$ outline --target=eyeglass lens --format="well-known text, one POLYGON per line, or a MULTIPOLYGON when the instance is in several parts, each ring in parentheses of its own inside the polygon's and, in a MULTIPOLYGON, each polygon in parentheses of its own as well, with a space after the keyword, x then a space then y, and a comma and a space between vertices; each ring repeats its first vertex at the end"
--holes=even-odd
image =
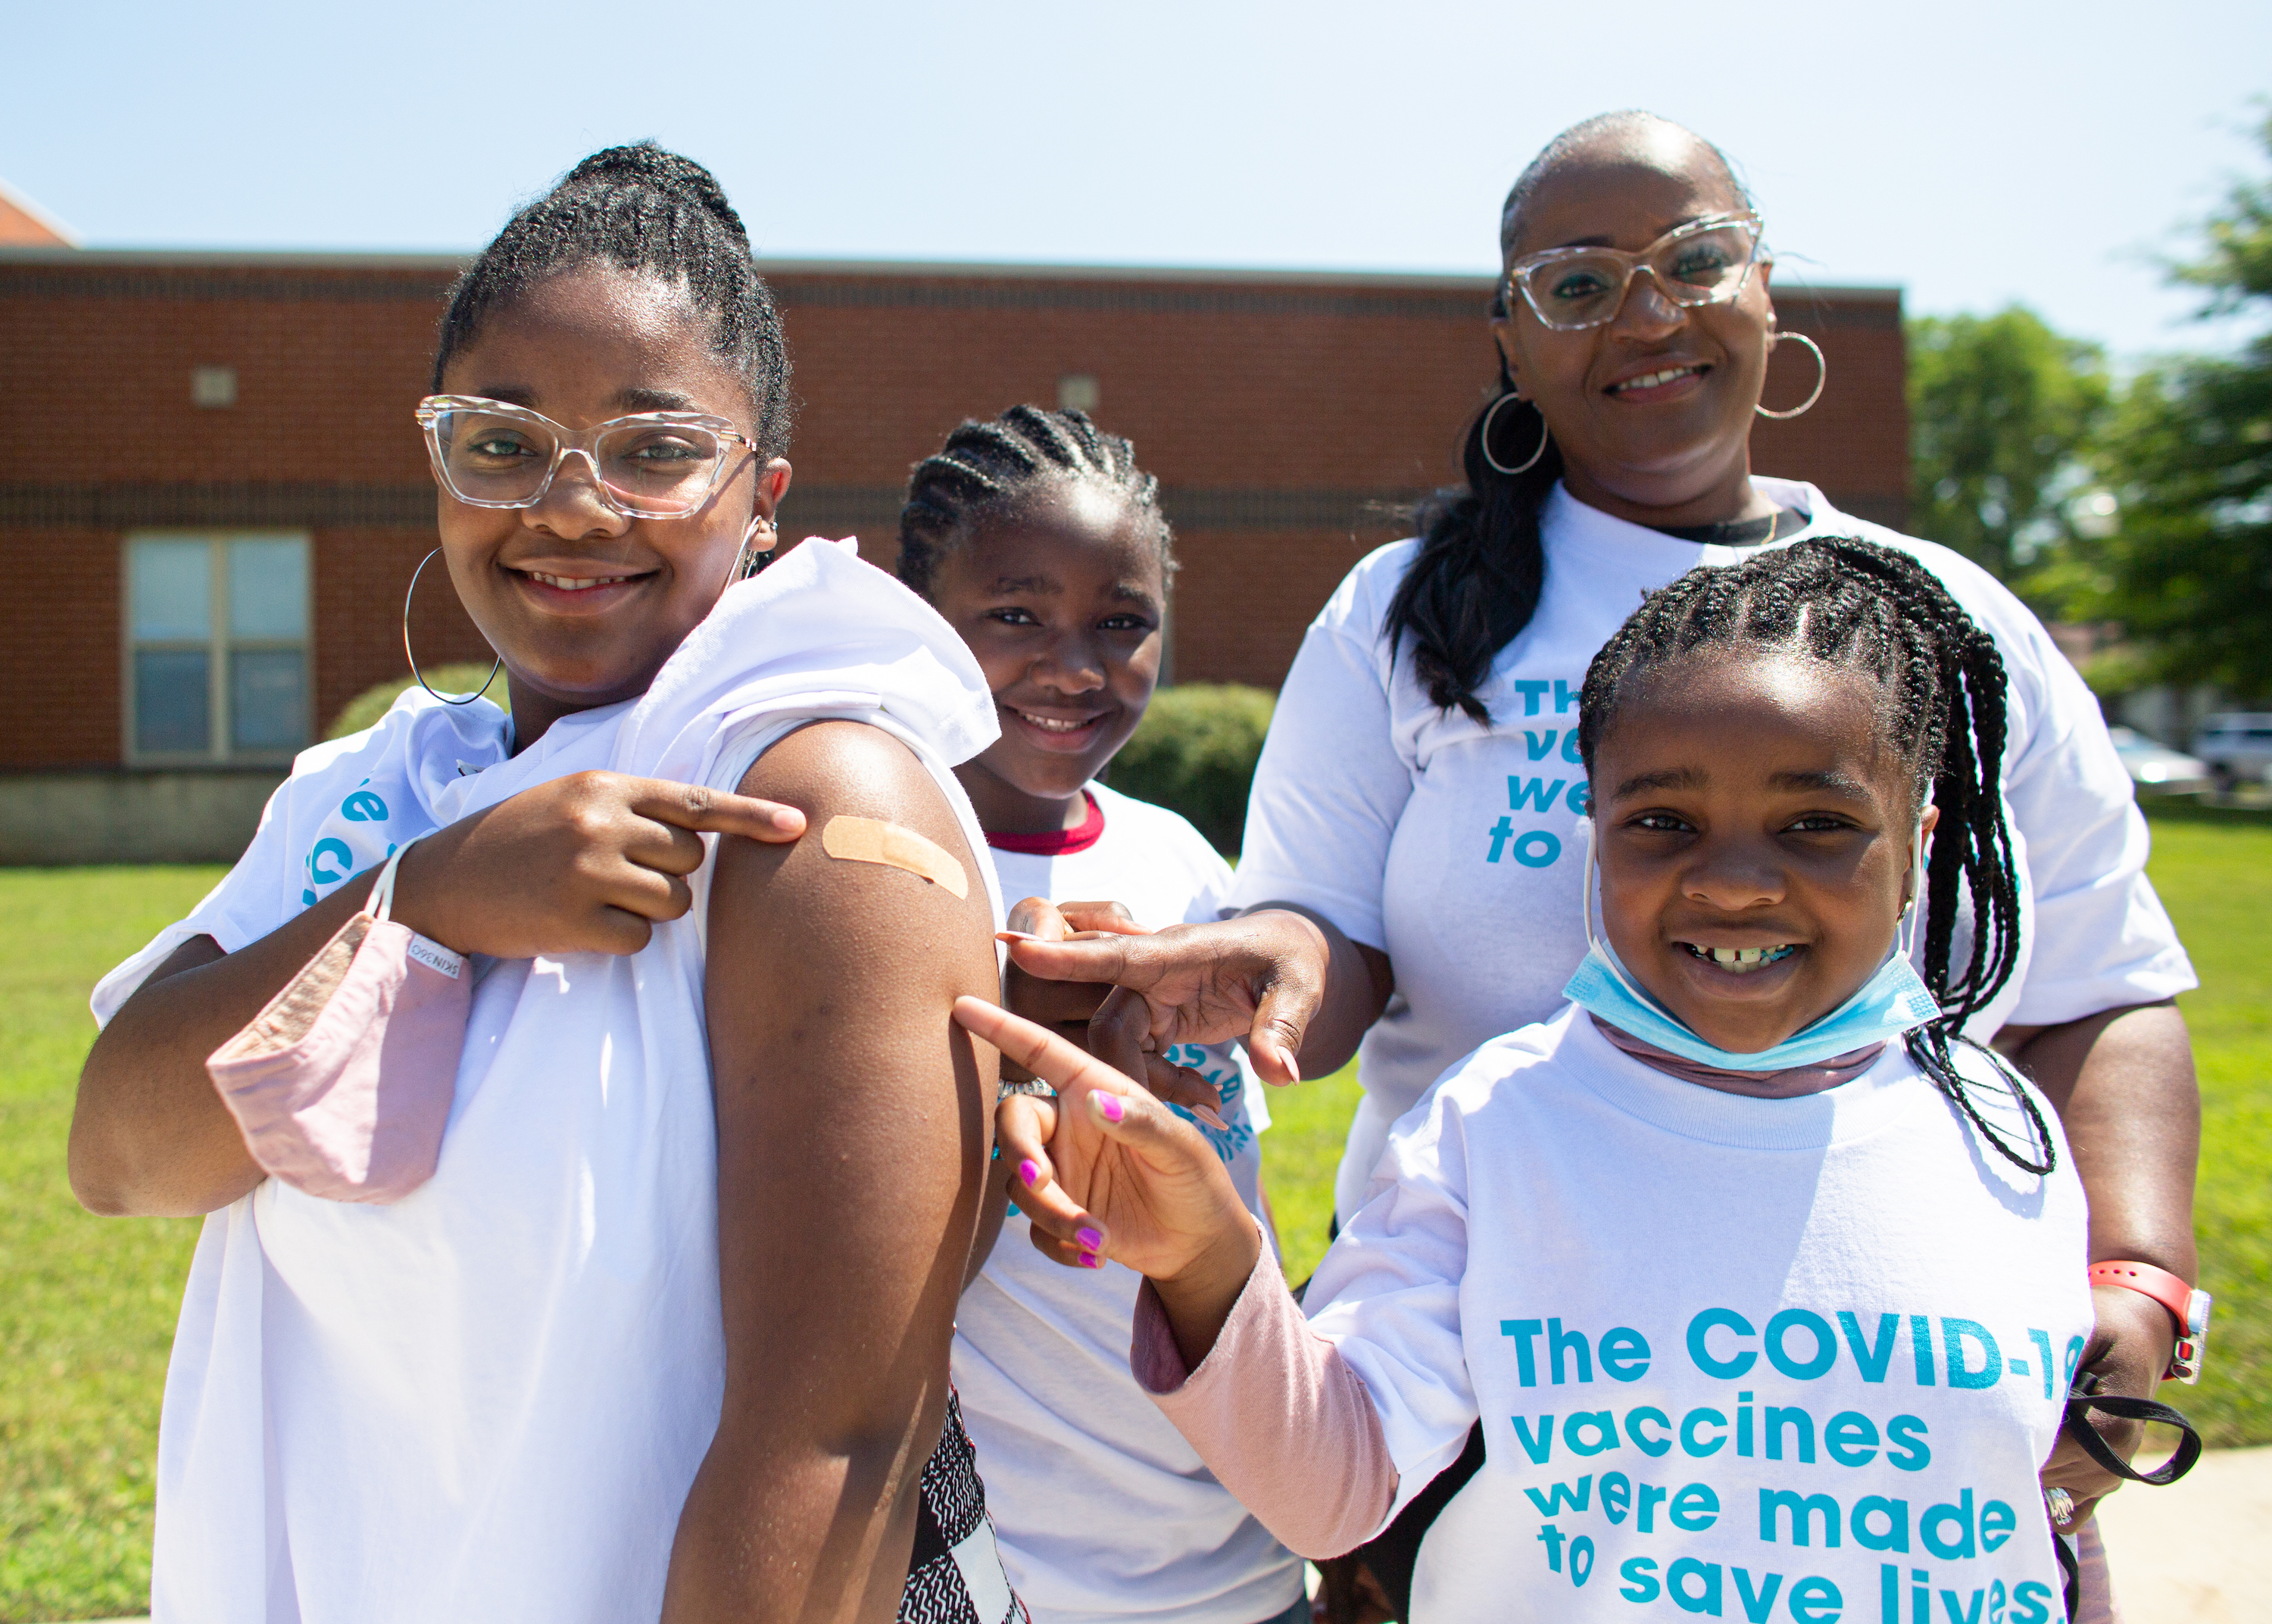
MULTIPOLYGON (((1523 273, 1525 293, 1545 324, 1557 328, 1581 328, 1610 321, 1622 302, 1633 261, 1612 250, 1581 251, 1535 266, 1523 273)), ((1663 242, 1640 262, 1648 265, 1664 294, 1684 306, 1716 302, 1733 297, 1753 258, 1753 237, 1746 226, 1732 223, 1663 242)))
MULTIPOLYGON (((634 511, 676 514, 691 511, 707 495, 726 453, 726 442, 699 425, 632 421, 609 429, 592 448, 600 479, 612 496, 634 511)), ((542 490, 557 450, 558 436, 544 425, 515 416, 463 409, 440 413, 433 428, 444 468, 453 492, 466 501, 509 505, 530 502, 542 490)))

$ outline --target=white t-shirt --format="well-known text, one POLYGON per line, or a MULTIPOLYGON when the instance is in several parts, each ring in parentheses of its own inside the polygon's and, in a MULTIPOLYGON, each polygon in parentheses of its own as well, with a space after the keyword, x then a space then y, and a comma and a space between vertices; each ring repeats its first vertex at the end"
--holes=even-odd
MULTIPOLYGON (((1030 1244, 1030 1221, 1013 1211, 983 1272, 962 1297, 953 1365, 1005 1567, 1036 1621, 1165 1619, 1182 1624, 1257 1624, 1284 1611, 1302 1589, 1302 1565, 1225 1491, 1129 1374, 1130 1326, 1140 1277, 1116 1261, 1095 1271, 1070 1270, 1045 1257, 1030 1244)), ((992 849, 1005 902, 1037 895, 1053 901, 1119 900, 1143 926, 1214 921, 1231 879, 1229 866, 1179 814, 1090 785, 1103 825, 1093 844, 1049 855, 992 849)), ((1269 1125, 1263 1091, 1239 1045, 1178 1046, 1168 1058, 1201 1071, 1220 1087, 1229 1132, 1196 1123, 1216 1148, 1247 1206, 1259 1212, 1257 1135, 1269 1125)))
MULTIPOLYGON (((1282 899, 1315 908, 1355 941, 1386 950, 1395 972, 1395 994, 1360 1049, 1361 1102, 1336 1184, 1336 1211, 1346 1222, 1393 1123, 1444 1070, 1486 1039, 1548 1017, 1586 949, 1580 910, 1585 778, 1576 740, 1579 690, 1592 657, 1645 597, 1700 563, 1735 562, 1758 550, 1685 542, 1584 506, 1558 485, 1541 515, 1545 576, 1536 617, 1498 656, 1479 693, 1493 719, 1489 727, 1434 705, 1414 677, 1409 642, 1394 662, 1381 627, 1418 544, 1409 540, 1376 550, 1349 575, 1311 627, 1282 690, 1257 771, 1232 906, 1282 899)), ((1914 553, 1998 644, 2010 676, 2005 787, 2022 886, 2022 958, 2004 992, 1970 1028, 1984 1039, 2007 1023, 2051 1024, 2172 995, 2197 983, 2145 871, 2149 834, 2095 700, 2032 614, 1990 576, 1959 555, 1838 513, 1812 485, 1760 478, 1764 495, 1812 518, 1798 535, 1850 534, 1914 553)))
MULTIPOLYGON (((432 1181, 392 1206, 328 1203, 271 1179, 206 1221, 185 1289, 160 1428, 153 1611, 161 1624, 613 1623, 656 1617, 679 1511, 714 1431, 723 1388, 713 1109, 702 999, 708 864, 691 876, 695 906, 636 955, 481 959, 450 1119, 432 1181)), ((930 767, 976 851, 983 840, 951 768, 995 735, 991 699, 965 645, 919 599, 841 546, 815 540, 725 595, 639 700, 564 718, 519 756, 506 756, 508 721, 493 705, 447 708, 415 689, 370 730, 303 753, 243 859, 192 913, 99 984, 93 1006, 105 1021, 180 942, 206 933, 231 952, 266 935, 394 846, 564 773, 595 767, 732 787, 765 743, 811 716, 856 717, 895 734, 930 767)))
MULTIPOLYGON (((1484 1045, 1395 1127, 1368 1198, 1323 1261, 1306 1297, 1312 1329, 1333 1340, 1371 1394, 1406 1502, 1457 1456, 1480 1416, 1486 1464, 1448 1504, 1421 1546, 1409 1616, 1422 1624, 1706 1616, 1797 1620, 1940 1619, 2042 1624, 2058 1616, 2059 1582, 2037 1474, 2056 1443, 2066 1390, 2091 1326, 2082 1191, 2062 1141, 2052 1176, 2029 1175, 1998 1154, 1895 1044, 1860 1077, 1822 1093, 1786 1099, 1746 1099, 1676 1079, 1618 1051, 1579 1009, 1484 1045), (1913 1588, 1948 1597, 1911 1613, 1913 1588)), ((1959 1049, 1982 1114, 2024 1146, 2024 1119, 1983 1054, 1959 1049)))

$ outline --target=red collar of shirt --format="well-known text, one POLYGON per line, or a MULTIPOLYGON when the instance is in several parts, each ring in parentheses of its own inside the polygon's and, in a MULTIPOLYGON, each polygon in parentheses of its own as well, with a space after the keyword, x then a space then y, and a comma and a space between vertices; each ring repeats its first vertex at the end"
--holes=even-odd
POLYGON ((1096 799, 1085 789, 1082 793, 1088 809, 1085 820, 1077 827, 1038 833, 987 831, 987 844, 996 849, 1023 854, 1055 857, 1072 854, 1087 850, 1097 843, 1104 831, 1104 815, 1096 799))

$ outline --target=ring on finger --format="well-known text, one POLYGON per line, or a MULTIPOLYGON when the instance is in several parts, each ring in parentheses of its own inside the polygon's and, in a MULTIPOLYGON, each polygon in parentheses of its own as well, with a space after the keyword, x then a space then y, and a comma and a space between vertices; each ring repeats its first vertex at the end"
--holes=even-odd
POLYGON ((1023 1096, 1045 1099, 1056 1099, 1057 1091, 1053 1086, 1038 1078, 1020 1081, 1004 1080, 998 1084, 998 1103, 1013 1096, 1023 1096))
POLYGON ((2071 1493, 2064 1487, 2053 1486, 2044 1490, 2044 1499, 2047 1511, 2053 1521, 2063 1527, 2072 1521, 2074 1512, 2074 1503, 2071 1493))

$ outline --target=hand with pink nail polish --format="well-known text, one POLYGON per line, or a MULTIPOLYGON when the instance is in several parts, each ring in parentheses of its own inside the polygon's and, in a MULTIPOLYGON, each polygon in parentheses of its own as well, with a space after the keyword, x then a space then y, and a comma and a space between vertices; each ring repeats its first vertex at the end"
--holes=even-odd
POLYGON ((1004 1157, 1015 1159, 1012 1197, 1030 1220, 1034 1244, 1061 1263, 1095 1269, 1108 1256, 1153 1278, 1162 1292, 1235 1299, 1259 1256, 1260 1234, 1206 1136, 1132 1078, 1046 1028, 978 999, 964 996, 954 1006, 957 1022, 1058 1091, 1055 1101, 1013 1095, 997 1116, 1004 1157))
MULTIPOLYGON (((1227 1129, 1219 1090, 1198 1069, 1171 1064, 1146 1036, 1141 1014, 1132 1026, 1125 1013, 1125 997, 1102 987, 1035 979, 1020 968, 1013 957, 1005 967, 1005 1002, 1008 1008, 1144 1081, 1157 1098, 1188 1110, 1219 1130, 1227 1129)), ((1007 928, 996 933, 997 940, 1013 945, 1038 942, 1091 942, 1149 935, 1118 902, 1053 902, 1029 896, 1011 907, 1007 928)), ((1024 1081, 1013 1062, 1004 1074, 1006 1080, 1024 1081)))

